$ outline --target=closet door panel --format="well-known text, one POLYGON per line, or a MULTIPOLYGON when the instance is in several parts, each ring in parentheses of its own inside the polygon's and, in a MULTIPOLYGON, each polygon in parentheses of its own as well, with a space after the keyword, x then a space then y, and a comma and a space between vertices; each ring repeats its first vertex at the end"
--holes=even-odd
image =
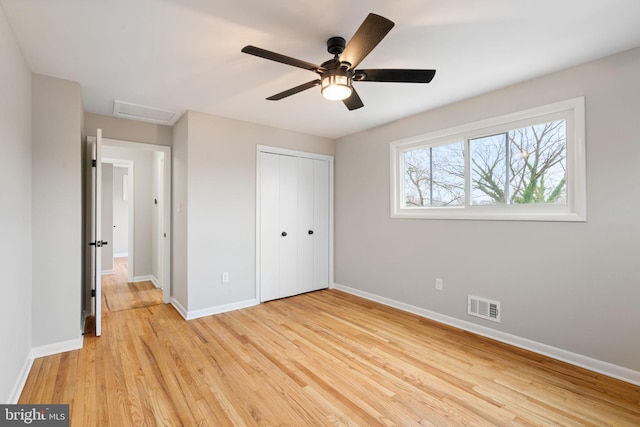
POLYGON ((265 301, 280 298, 280 266, 279 253, 280 237, 279 203, 280 197, 279 156, 267 153, 260 153, 261 166, 260 171, 260 283, 260 300, 265 301))
POLYGON ((279 247, 280 289, 281 293, 280 297, 285 297, 297 294, 298 272, 297 266, 298 262, 298 216, 297 212, 298 204, 298 158, 289 156, 280 156, 280 162, 279 179, 280 191, 279 206, 280 242, 279 247))

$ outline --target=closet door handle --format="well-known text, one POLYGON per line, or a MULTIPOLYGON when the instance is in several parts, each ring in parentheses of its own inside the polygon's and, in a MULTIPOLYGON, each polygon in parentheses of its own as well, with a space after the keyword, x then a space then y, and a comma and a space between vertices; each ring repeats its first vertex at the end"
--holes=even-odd
POLYGON ((314 231, 313 230, 309 230, 308 233, 309 235, 313 235, 314 233, 314 231))
POLYGON ((288 236, 287 235, 287 232, 285 231, 284 231, 280 234, 284 237, 288 236))

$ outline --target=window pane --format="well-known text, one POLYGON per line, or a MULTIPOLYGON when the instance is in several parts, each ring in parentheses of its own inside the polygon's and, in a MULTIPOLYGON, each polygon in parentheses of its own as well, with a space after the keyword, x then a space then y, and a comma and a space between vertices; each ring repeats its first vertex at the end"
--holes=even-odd
POLYGON ((534 203, 538 204, 545 203, 566 204, 566 128, 564 120, 560 120, 513 130, 508 133, 511 154, 510 159, 510 202, 514 204, 534 203))
POLYGON ((432 189, 431 206, 455 206, 464 205, 465 201, 464 186, 464 142, 456 143, 433 147, 432 150, 432 189))
POLYGON ((431 157, 431 148, 422 148, 405 152, 403 156, 404 172, 404 200, 403 202, 405 207, 413 207, 430 206, 431 157))
POLYGON ((404 207, 432 207, 453 206, 464 205, 464 142, 455 143, 441 146, 422 148, 405 152, 403 157, 404 171, 404 207))
POLYGON ((505 204, 505 195, 507 175, 506 166, 507 152, 506 133, 477 138, 470 140, 471 198, 472 205, 488 205, 505 204))

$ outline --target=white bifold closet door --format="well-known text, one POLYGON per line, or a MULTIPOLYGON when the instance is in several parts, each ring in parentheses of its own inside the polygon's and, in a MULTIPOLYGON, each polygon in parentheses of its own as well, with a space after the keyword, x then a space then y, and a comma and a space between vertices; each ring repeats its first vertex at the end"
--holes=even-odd
POLYGON ((329 161, 323 160, 260 152, 260 301, 266 301, 329 287, 329 161))

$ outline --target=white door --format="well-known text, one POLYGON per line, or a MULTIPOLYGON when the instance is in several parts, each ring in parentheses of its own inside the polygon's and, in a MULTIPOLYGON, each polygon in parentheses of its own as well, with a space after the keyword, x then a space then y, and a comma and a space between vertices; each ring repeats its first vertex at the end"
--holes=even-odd
POLYGON ((90 273, 91 277, 92 303, 93 313, 95 316, 95 335, 100 337, 101 333, 101 251, 102 245, 108 243, 101 240, 101 201, 102 193, 101 189, 102 185, 101 155, 102 147, 102 130, 98 129, 95 143, 89 142, 89 148, 91 155, 92 166, 89 170, 89 188, 91 196, 90 233, 91 259, 90 273))
POLYGON ((260 301, 266 301, 329 287, 329 201, 330 173, 329 162, 325 160, 260 152, 260 187, 259 191, 260 203, 260 242, 259 253, 260 301))

